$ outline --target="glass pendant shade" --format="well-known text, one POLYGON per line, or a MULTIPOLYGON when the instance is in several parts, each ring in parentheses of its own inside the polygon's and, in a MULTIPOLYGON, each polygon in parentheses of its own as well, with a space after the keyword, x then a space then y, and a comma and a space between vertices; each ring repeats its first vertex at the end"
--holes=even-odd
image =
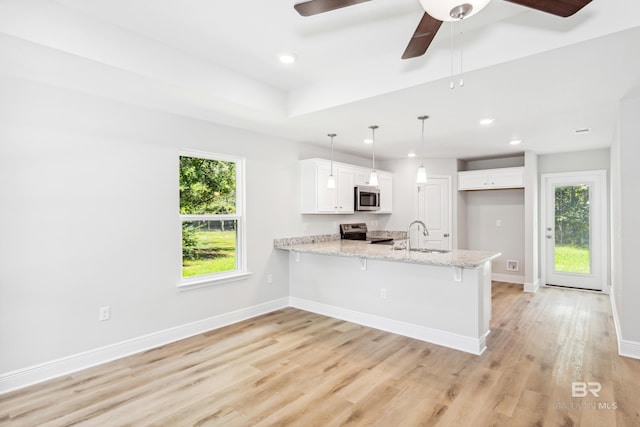
POLYGON ((327 183, 327 188, 330 189, 335 189, 336 187, 336 182, 335 177, 332 173, 331 175, 329 175, 327 183))
POLYGON ((415 181, 419 184, 422 184, 427 183, 427 176, 426 169, 422 164, 418 169, 417 176, 417 180, 415 181))
POLYGON ((378 175, 376 171, 374 170, 370 173, 369 184, 371 186, 378 186, 379 184, 378 179, 378 175))
POLYGON ((421 5, 428 15, 436 19, 444 22, 449 21, 456 21, 462 18, 467 18, 474 15, 487 6, 490 0, 420 0, 421 5), (462 16, 459 15, 461 10, 466 11, 466 13, 462 16), (469 6, 471 6, 471 10, 467 11, 469 6))

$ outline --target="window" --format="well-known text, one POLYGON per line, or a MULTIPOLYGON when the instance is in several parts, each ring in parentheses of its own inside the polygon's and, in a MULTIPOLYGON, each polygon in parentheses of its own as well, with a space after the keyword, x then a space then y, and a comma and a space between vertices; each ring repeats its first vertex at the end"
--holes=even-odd
POLYGON ((180 213, 182 244, 182 286, 232 280, 247 276, 245 258, 243 196, 243 159, 202 153, 181 153, 180 158, 179 185, 180 195, 180 213))

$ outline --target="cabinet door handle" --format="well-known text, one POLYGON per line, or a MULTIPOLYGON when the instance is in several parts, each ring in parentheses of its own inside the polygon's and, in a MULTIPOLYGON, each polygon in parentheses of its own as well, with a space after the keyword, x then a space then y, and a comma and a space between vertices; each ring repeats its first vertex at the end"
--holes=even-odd
POLYGON ((449 233, 445 233, 444 232, 443 237, 447 238, 451 235, 449 233))

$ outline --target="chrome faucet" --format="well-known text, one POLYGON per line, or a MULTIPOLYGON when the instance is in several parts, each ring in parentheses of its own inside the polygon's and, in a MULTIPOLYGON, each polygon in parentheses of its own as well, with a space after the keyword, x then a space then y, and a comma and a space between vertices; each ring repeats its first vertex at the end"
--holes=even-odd
POLYGON ((410 235, 411 227, 415 224, 417 224, 422 225, 423 229, 423 234, 425 237, 429 236, 429 233, 427 228, 424 222, 419 220, 413 220, 415 221, 411 222, 408 228, 407 233, 407 243, 406 247, 408 253, 412 250, 411 249, 410 240, 411 242, 410 235))

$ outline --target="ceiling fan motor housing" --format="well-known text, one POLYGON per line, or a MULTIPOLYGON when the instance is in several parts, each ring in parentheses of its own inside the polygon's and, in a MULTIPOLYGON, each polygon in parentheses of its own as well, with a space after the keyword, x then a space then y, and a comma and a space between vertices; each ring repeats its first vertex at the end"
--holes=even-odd
POLYGON ((441 21, 455 21, 472 16, 484 8, 491 0, 420 0, 420 2, 425 11, 432 17, 441 21))

